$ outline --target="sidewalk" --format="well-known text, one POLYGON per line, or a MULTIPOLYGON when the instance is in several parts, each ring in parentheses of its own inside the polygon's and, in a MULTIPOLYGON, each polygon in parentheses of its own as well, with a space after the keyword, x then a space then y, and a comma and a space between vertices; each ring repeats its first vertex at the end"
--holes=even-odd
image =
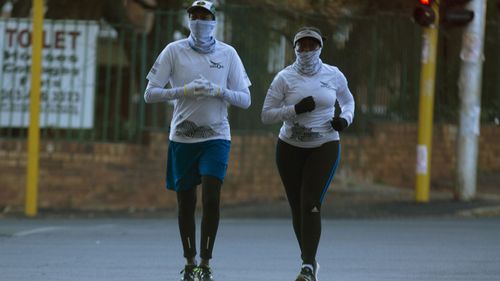
MULTIPOLYGON (((322 217, 326 219, 347 218, 387 218, 410 217, 455 217, 500 216, 500 189, 489 189, 487 193, 479 193, 474 200, 467 202, 462 202, 455 199, 452 191, 431 191, 429 203, 416 203, 413 190, 380 185, 366 184, 359 184, 354 186, 338 187, 329 190, 322 208, 322 217)), ((287 201, 269 203, 249 204, 242 206, 236 206, 224 207, 223 216, 230 217, 255 217, 260 218, 289 217, 289 209, 287 201)))
MULTIPOLYGON (((456 200, 451 190, 443 191, 431 190, 429 203, 416 203, 413 190, 382 185, 370 184, 335 186, 328 191, 322 206, 322 219, 372 219, 395 218, 430 217, 500 217, 500 188, 487 188, 485 192, 479 192, 474 200, 463 202, 456 200)), ((290 218, 290 212, 288 202, 284 199, 276 202, 259 202, 234 205, 223 205, 221 209, 221 218, 263 218, 267 219, 280 218, 290 218)), ((117 212, 113 211, 42 210, 39 210, 38 217, 45 218, 129 218, 173 218, 177 215, 175 209, 159 209, 151 211, 144 211, 138 210, 117 212)), ((0 214, 0 218, 20 218, 25 216, 20 211, 2 210, 0 214)))

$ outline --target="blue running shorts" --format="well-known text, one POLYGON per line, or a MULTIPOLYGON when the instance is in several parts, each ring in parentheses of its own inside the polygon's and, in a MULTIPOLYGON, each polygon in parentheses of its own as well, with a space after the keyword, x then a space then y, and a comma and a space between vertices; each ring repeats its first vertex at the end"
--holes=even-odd
POLYGON ((166 180, 166 188, 171 190, 178 191, 186 190, 195 187, 201 183, 201 176, 211 175, 223 181, 226 173, 227 168, 231 142, 227 140, 210 140, 205 142, 193 143, 182 143, 170 141, 168 150, 166 180))

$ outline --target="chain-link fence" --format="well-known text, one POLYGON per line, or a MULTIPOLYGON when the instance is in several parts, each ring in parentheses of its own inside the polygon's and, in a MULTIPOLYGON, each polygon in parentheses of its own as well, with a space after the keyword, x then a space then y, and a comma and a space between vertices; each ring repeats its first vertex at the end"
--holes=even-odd
MULTIPOLYGON (((291 37, 300 26, 309 25, 319 26, 328 38, 321 55, 323 62, 338 66, 346 76, 356 100, 356 120, 351 133, 367 133, 370 123, 382 120, 396 122, 417 122, 421 43, 421 30, 407 15, 379 14, 368 17, 325 18, 319 17, 303 17, 248 7, 226 6, 219 12, 217 37, 235 47, 245 66, 252 83, 252 106, 247 110, 230 108, 230 120, 233 132, 237 134, 248 133, 277 132, 278 125, 270 126, 261 124, 260 113, 267 89, 276 73, 294 61, 291 37)), ((143 100, 143 92, 147 82, 145 77, 155 59, 167 43, 187 36, 188 32, 185 11, 161 11, 155 13, 154 26, 149 34, 135 32, 134 27, 115 25, 111 26, 103 22, 63 21, 46 21, 44 38, 41 131, 44 139, 110 142, 142 142, 149 131, 168 131, 172 108, 169 104, 146 105, 143 100)), ((2 50, 0 78, 0 133, 2 138, 26 138, 29 106, 30 54, 29 21, 22 19, 0 20, 2 50)), ((436 95, 435 120, 442 122, 455 122, 458 111, 458 75, 460 68, 459 52, 461 43, 461 30, 442 30, 440 34, 436 95)), ((482 100, 482 120, 487 122, 500 111, 500 36, 500 22, 489 22, 486 31, 482 100)))

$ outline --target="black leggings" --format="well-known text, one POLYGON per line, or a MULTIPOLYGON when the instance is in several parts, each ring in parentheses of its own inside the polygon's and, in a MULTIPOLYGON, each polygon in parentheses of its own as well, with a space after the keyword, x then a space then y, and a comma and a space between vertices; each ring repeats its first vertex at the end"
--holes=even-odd
MULTIPOLYGON (((207 260, 212 258, 212 253, 219 223, 220 205, 220 191, 222 183, 219 179, 211 176, 202 176, 202 195, 203 211, 201 229, 200 258, 207 260)), ((178 212, 178 221, 185 258, 192 258, 196 256, 196 248, 195 235, 196 231, 195 216, 196 203, 197 199, 196 192, 197 188, 194 187, 187 190, 177 192, 178 212)))
POLYGON ((340 145, 339 141, 333 141, 326 143, 319 147, 315 148, 302 148, 293 146, 278 139, 277 147, 276 158, 279 173, 284 186, 292 214, 293 224, 294 231, 301 250, 301 256, 304 264, 314 264, 321 233, 321 205, 328 186, 335 172, 340 157, 340 145))

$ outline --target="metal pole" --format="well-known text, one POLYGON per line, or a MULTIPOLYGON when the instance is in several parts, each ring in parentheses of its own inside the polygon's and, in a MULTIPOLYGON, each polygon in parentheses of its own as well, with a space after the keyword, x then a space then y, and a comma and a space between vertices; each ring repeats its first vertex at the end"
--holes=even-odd
POLYGON ((483 53, 487 0, 476 0, 470 2, 467 6, 468 9, 474 11, 474 19, 466 26, 463 34, 462 49, 460 55, 461 61, 461 69, 458 83, 460 104, 459 123, 457 146, 457 187, 460 200, 465 201, 473 199, 476 193, 476 178, 478 151, 478 138, 480 130, 481 95, 482 77, 482 69, 484 57, 483 53))
POLYGON ((28 137, 28 150, 27 173, 26 204, 25 202, 25 214, 32 217, 37 215, 37 202, 38 188, 40 135, 39 128, 40 102, 41 75, 42 59, 43 13, 44 0, 33 0, 33 17, 32 40, 32 56, 31 79, 30 112, 30 119, 28 137))
MULTIPOLYGON (((429 201, 430 179, 430 170, 432 146, 433 114, 436 65, 438 34, 438 24, 439 20, 437 17, 436 23, 424 28, 422 36, 423 41, 421 63, 419 105, 418 136, 416 172, 416 191, 415 196, 417 202, 425 203, 429 201)), ((438 1, 436 1, 432 8, 438 18, 439 12, 438 1)))

